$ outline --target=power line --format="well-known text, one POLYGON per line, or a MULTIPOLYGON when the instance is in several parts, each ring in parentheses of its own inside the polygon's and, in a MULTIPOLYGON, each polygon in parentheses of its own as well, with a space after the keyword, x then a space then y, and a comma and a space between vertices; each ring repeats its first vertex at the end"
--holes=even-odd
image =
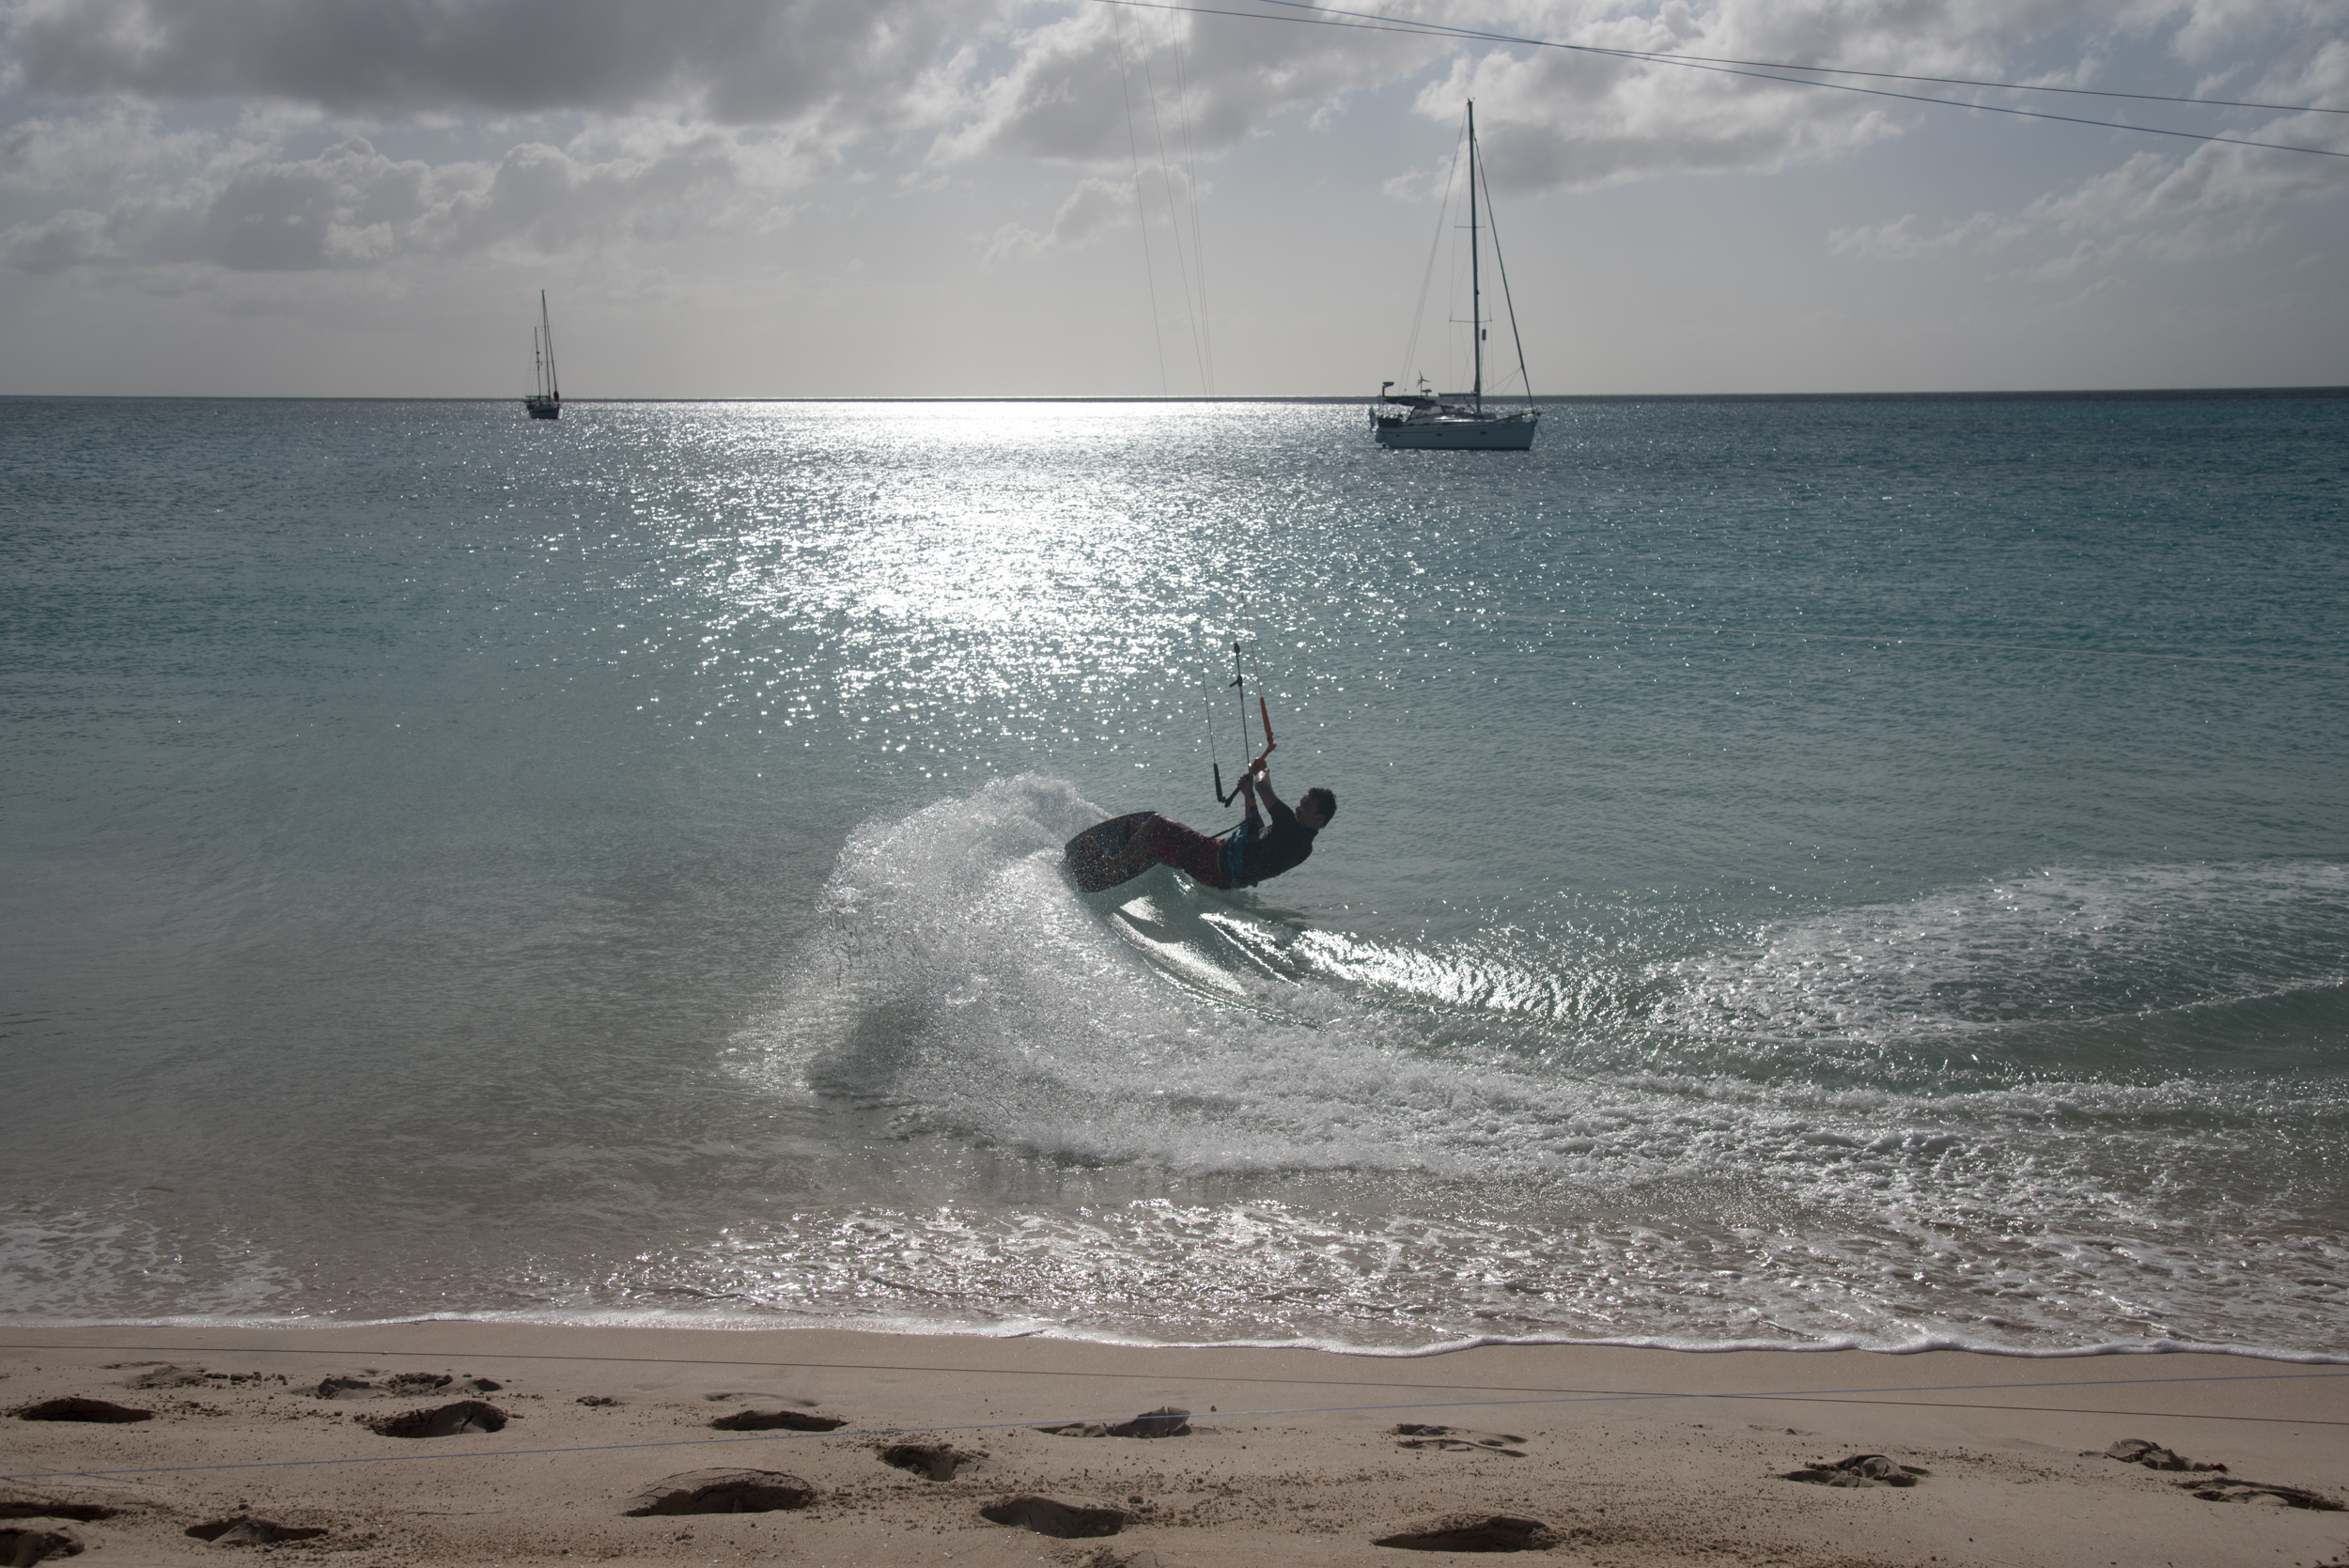
MULTIPOLYGON (((1178 0, 1094 0, 1100 4, 1269 22, 1399 33, 1420 38, 1450 38, 1548 49, 1668 65, 1714 73, 1967 110, 2201 142, 2349 159, 2349 151, 2102 120, 2007 106, 1969 102, 1929 95, 1772 74, 1773 70, 1830 70, 1834 68, 1776 67, 1758 62, 1752 67, 1701 62, 1701 57, 1627 51, 1433 23, 1425 23, 1303 5, 1301 0, 1261 0, 1265 4, 1296 5, 1315 15, 1284 16, 1182 3, 1178 0)), ((2293 112, 2344 113, 2337 110, 2289 109, 2293 112)), ((2016 85, 1991 84, 2025 91, 2039 90, 2016 85)), ((1893 77, 1897 80, 1931 81, 1936 79, 1893 77)), ((2200 100, 2177 100, 2186 102, 2212 102, 2200 100)))
MULTIPOLYGON (((2349 108, 2278 104, 2255 101, 2217 100, 2181 96, 1921 75, 1688 54, 1668 51, 1638 51, 1515 39, 1509 41, 1542 42, 1548 47, 1664 63, 1689 63, 1822 73, 1938 85, 1968 85, 1999 89, 2297 113, 2349 115, 2349 108)), ((1408 22, 1412 26, 1475 37, 1502 38, 1506 35, 1479 33, 1440 23, 1425 23, 1312 4, 1310 0, 1257 0, 1257 3, 1341 16, 1408 22)))
POLYGON ((1165 358, 1155 285, 1155 272, 1149 238, 1149 222, 1139 163, 1138 138, 1135 131, 1123 25, 1120 17, 1116 32, 1122 94, 1128 133, 1138 225, 1145 260, 1145 273, 1151 303, 1151 322, 1160 378, 1162 397, 1168 392, 1165 358))
POLYGON ((1450 194, 1457 175, 1460 149, 1466 139, 1464 131, 1461 138, 1456 142, 1441 202, 1438 206, 1437 225, 1411 324, 1402 368, 1402 378, 1408 391, 1413 384, 1413 378, 1419 374, 1417 366, 1417 346, 1423 322, 1434 267, 1440 254, 1449 209, 1450 194))
POLYGON ((1210 320, 1206 306, 1206 287, 1203 241, 1199 223, 1191 116, 1188 102, 1187 67, 1179 29, 1173 43, 1177 81, 1178 112, 1185 158, 1186 197, 1191 219, 1191 242, 1198 286, 1198 327, 1204 353, 1206 391, 1212 396, 1215 383, 1210 320))
MULTIPOLYGON (((1212 392, 1202 332, 1204 310, 1204 279, 1194 289, 1190 254, 1186 252, 1183 230, 1171 182, 1171 172, 1151 60, 1154 51, 1145 39, 1140 57, 1151 113, 1158 160, 1156 165, 1169 218, 1170 231, 1183 287, 1186 316, 1196 367, 1204 392, 1212 392)), ((1190 177, 1190 165, 1186 164, 1187 185, 1190 177)))

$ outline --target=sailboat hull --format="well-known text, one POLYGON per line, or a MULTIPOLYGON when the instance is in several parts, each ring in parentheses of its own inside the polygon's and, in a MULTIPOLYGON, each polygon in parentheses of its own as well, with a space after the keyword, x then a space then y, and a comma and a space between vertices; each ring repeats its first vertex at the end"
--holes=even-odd
POLYGON ((534 396, 524 400, 530 417, 537 419, 558 419, 560 414, 560 401, 548 397, 534 396))
POLYGON ((1378 443, 1389 448, 1417 450, 1471 450, 1529 451, 1538 427, 1538 416, 1516 415, 1483 419, 1446 419, 1417 422, 1400 419, 1381 419, 1374 425, 1374 436, 1378 443))

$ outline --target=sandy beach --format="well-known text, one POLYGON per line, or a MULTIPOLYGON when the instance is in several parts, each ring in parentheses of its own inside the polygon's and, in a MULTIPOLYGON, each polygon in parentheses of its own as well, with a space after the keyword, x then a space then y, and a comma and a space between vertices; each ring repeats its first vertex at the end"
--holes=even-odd
POLYGON ((129 1328, 14 1329, 0 1337, 7 1556, 19 1564, 91 1550, 114 1566, 205 1559, 235 1545, 374 1563, 563 1563, 625 1557, 682 1563, 1228 1565, 1394 1563, 1472 1551, 1527 1550, 1561 1563, 2317 1565, 2349 1560, 2349 1369, 2186 1354, 2029 1359, 1960 1353, 1684 1353, 1568 1346, 1486 1348, 1405 1359, 1282 1350, 1138 1349, 1077 1343, 789 1329, 584 1328, 446 1321, 297 1330, 129 1328), (2165 1471, 2107 1454, 2130 1438, 2207 1469, 2165 1471))

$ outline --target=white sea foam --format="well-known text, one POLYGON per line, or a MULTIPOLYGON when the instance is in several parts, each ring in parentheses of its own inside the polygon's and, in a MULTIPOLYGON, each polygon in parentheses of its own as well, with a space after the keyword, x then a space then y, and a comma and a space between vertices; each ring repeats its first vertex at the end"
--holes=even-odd
POLYGON ((269 1247, 243 1236, 223 1234, 195 1237, 176 1234, 128 1204, 97 1213, 21 1203, 0 1219, 0 1312, 18 1321, 37 1321, 60 1312, 106 1317, 148 1311, 157 1298, 173 1299, 182 1313, 234 1320, 267 1311, 292 1294, 297 1274, 269 1247))
MULTIPOLYGON (((1876 1049, 1890 1026, 1932 1038, 2053 1021, 1980 992, 2028 996, 2030 954, 2071 963, 2077 931, 2142 966, 2172 963, 2194 908, 2328 898, 2339 883, 2329 866, 2056 877, 1791 925, 1729 950, 1610 980, 1645 1010, 1615 1009, 1616 1040, 1530 1036, 1514 997, 1563 994, 1569 982, 1398 950, 1292 927, 1161 871, 1087 901, 1057 871, 1058 842, 1098 814, 1060 783, 1024 776, 858 833, 826 895, 831 917, 773 1014, 741 1037, 739 1068, 764 1092, 880 1114, 906 1149, 988 1148, 1011 1157, 1126 1170, 1126 1185, 1217 1183, 1224 1203, 1147 1198, 1000 1213, 981 1199, 861 1215, 856 1257, 892 1280, 940 1279, 983 1316, 1023 1300, 1077 1332, 1172 1271, 1185 1283, 1172 1321, 1244 1338, 1266 1321, 1317 1323, 1330 1343, 1498 1317, 1623 1343, 1807 1343, 2024 1347, 2131 1324, 2152 1343, 2248 1333, 2232 1276, 2248 1268, 2273 1283, 2260 1316, 2280 1343, 2330 1343, 2341 1296, 2336 1217, 2304 1213, 2274 1181, 2240 1178, 2342 1123, 2340 1085, 2170 1077, 2072 1078, 2004 1069, 1957 1079, 1859 1070, 1815 1043, 1876 1049)), ((675 1272, 729 1279, 745 1298, 805 1310, 831 1294, 783 1261, 804 1255, 798 1234, 734 1237, 726 1257, 672 1261, 675 1272)), ((2226 985, 2269 984, 2248 961, 2226 985)))

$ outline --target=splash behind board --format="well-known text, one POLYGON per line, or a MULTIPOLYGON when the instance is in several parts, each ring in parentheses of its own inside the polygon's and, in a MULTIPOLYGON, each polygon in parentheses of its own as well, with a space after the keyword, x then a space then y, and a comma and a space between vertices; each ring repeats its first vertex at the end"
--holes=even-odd
POLYGON ((1140 812, 1102 821, 1076 834, 1066 845, 1065 857, 1069 875, 1082 892, 1097 893, 1140 875, 1154 863, 1143 847, 1132 842, 1137 828, 1154 813, 1140 812))

